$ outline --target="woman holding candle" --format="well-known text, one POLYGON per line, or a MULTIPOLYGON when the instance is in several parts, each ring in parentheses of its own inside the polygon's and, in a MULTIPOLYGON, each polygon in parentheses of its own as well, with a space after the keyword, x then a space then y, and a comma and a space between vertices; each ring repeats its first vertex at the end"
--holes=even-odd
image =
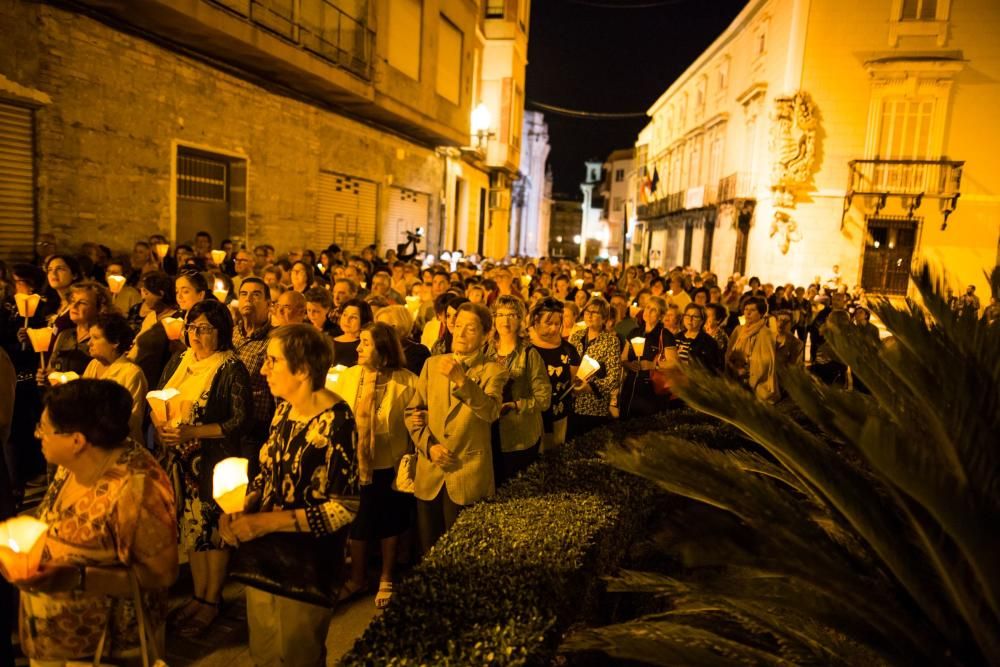
POLYGON ((360 334, 362 327, 370 323, 373 319, 371 308, 368 303, 360 299, 355 298, 347 301, 341 307, 339 322, 342 333, 333 339, 333 346, 334 354, 333 365, 354 366, 358 363, 358 348, 360 341, 360 334))
MULTIPOLYGON (((333 361, 327 338, 308 324, 293 324, 278 328, 271 334, 262 371, 274 396, 282 400, 272 422, 270 436, 261 451, 261 471, 250 485, 245 504, 248 512, 238 515, 224 515, 219 528, 227 544, 240 545, 274 533, 298 533, 316 538, 305 543, 299 553, 275 553, 274 558, 286 558, 292 570, 297 560, 309 557, 330 562, 327 572, 339 582, 346 528, 357 512, 358 474, 355 419, 347 402, 325 388, 326 374, 333 361)), ((325 665, 325 643, 333 609, 296 600, 276 592, 248 586, 246 591, 251 659, 258 665, 325 665)), ((289 570, 289 580, 299 573, 289 570)))
POLYGON ((541 445, 541 453, 553 451, 565 443, 569 418, 572 412, 573 400, 571 393, 572 381, 580 362, 580 356, 576 348, 564 340, 561 335, 563 322, 563 302, 554 298, 545 298, 538 301, 529 312, 530 342, 542 358, 551 388, 550 407, 542 412, 543 431, 541 445))
POLYGON ((616 408, 621 379, 621 349, 618 336, 614 333, 607 331, 605 325, 610 315, 610 305, 601 297, 592 297, 582 311, 586 328, 576 330, 570 337, 570 344, 574 345, 581 356, 588 356, 599 364, 598 369, 588 378, 577 377, 574 381, 574 434, 582 434, 607 422, 612 416, 611 408, 616 408))
POLYGON ((673 335, 663 327, 662 318, 668 307, 666 301, 661 297, 650 295, 642 312, 642 327, 636 327, 628 336, 629 341, 622 353, 622 363, 627 372, 623 383, 621 401, 622 415, 627 417, 650 415, 664 407, 663 403, 654 392, 650 377, 650 372, 661 358, 665 349, 673 347, 674 343, 673 335))
POLYGON ((63 329, 55 339, 51 347, 52 351, 45 368, 38 371, 36 378, 38 385, 43 387, 49 384, 48 375, 53 372, 82 374, 91 360, 89 353, 90 328, 96 321, 99 315, 113 310, 109 290, 97 282, 88 280, 75 283, 70 289, 70 307, 68 313, 69 318, 74 327, 63 329))
POLYGON ((520 473, 538 458, 543 430, 542 413, 550 409, 552 388, 547 376, 546 366, 538 350, 534 349, 521 334, 526 313, 523 300, 514 295, 500 295, 494 303, 494 319, 495 336, 487 347, 486 358, 497 363, 507 371, 508 379, 504 387, 499 420, 493 424, 491 430, 494 460, 494 478, 497 486, 520 473))
POLYGON ((148 388, 146 379, 141 368, 127 358, 126 354, 133 342, 133 333, 126 319, 118 313, 107 313, 99 316, 90 329, 89 352, 92 359, 81 376, 85 379, 102 379, 114 381, 127 389, 132 397, 133 401, 131 416, 129 420, 130 435, 136 442, 144 443, 142 432, 144 414, 145 398, 148 388))
POLYGON ((178 389, 184 410, 178 422, 157 423, 158 440, 166 450, 169 466, 181 477, 184 491, 181 542, 189 554, 195 594, 174 619, 182 636, 198 636, 213 622, 218 613, 229 553, 224 550, 218 528, 220 510, 212 497, 212 474, 215 463, 230 456, 238 456, 251 400, 249 377, 243 364, 232 350, 233 323, 229 310, 215 299, 194 302, 187 314, 186 338, 189 348, 173 357, 164 370, 158 389, 178 389))
POLYGON ((125 261, 116 259, 109 262, 106 268, 105 279, 113 298, 112 302, 116 309, 127 315, 133 306, 142 302, 141 294, 136 287, 129 285, 125 273, 125 261))
POLYGON ((168 477, 149 453, 127 439, 132 399, 124 388, 114 382, 83 379, 53 388, 46 396, 46 406, 37 429, 47 461, 58 466, 55 477, 36 515, 49 526, 38 575, 14 582, 22 591, 20 615, 22 649, 34 664, 90 658, 95 652, 104 631, 116 663, 137 657, 138 632, 130 576, 138 582, 145 614, 162 655, 163 635, 159 630, 167 602, 166 589, 175 581, 178 567, 174 496, 168 477))
POLYGON ((351 530, 351 576, 342 589, 345 598, 366 590, 366 547, 369 542, 380 541, 383 567, 375 603, 378 608, 387 607, 393 591, 393 577, 399 538, 408 528, 413 505, 413 497, 395 490, 396 474, 403 456, 414 450, 404 421, 404 411, 415 391, 417 377, 405 368, 405 360, 401 346, 392 327, 376 321, 361 331, 357 365, 342 372, 334 389, 353 410, 358 430, 358 469, 360 481, 360 509, 351 530))
POLYGON ((49 313, 50 323, 54 328, 53 342, 61 331, 74 327, 69 315, 71 298, 70 291, 70 286, 84 278, 79 265, 76 259, 68 255, 52 255, 46 260, 45 269, 49 290, 48 299, 53 304, 46 309, 49 313))

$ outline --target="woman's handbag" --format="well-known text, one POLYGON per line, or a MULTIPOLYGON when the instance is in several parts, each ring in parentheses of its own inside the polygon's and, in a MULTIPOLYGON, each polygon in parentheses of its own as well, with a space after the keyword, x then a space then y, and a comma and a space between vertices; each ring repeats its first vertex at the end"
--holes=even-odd
POLYGON ((395 475, 394 490, 404 493, 413 494, 415 490, 414 482, 416 473, 417 455, 414 453, 407 453, 401 459, 395 475))
MULTIPOLYGON (((671 397, 670 381, 665 370, 655 366, 649 372, 650 381, 653 388, 654 393, 659 396, 671 397)), ((661 328, 659 339, 658 358, 655 363, 663 358, 663 333, 661 328)))
MULTIPOLYGON (((143 667, 168 667, 166 662, 158 657, 159 653, 156 636, 143 603, 140 585, 136 576, 130 568, 128 574, 137 621, 137 633, 139 638, 142 663, 143 667)), ((67 661, 64 667, 109 667, 108 663, 101 663, 111 622, 111 614, 102 633, 92 662, 67 661)))
POLYGON ((303 602, 328 608, 336 607, 344 577, 342 565, 349 525, 330 535, 317 536, 311 533, 271 533, 250 541, 241 543, 235 552, 230 569, 230 578, 262 591, 303 602))

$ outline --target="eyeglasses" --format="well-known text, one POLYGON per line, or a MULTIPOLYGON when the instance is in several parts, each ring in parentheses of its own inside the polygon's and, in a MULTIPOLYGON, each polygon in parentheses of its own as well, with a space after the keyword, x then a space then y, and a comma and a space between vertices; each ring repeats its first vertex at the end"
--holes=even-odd
POLYGON ((597 316, 602 316, 603 318, 603 313, 599 310, 589 309, 583 312, 584 315, 597 316))
POLYGON ((214 326, 208 325, 192 325, 187 325, 186 330, 189 335, 206 336, 217 330, 214 326))
POLYGON ((684 314, 683 319, 697 320, 701 320, 703 319, 700 315, 684 314))

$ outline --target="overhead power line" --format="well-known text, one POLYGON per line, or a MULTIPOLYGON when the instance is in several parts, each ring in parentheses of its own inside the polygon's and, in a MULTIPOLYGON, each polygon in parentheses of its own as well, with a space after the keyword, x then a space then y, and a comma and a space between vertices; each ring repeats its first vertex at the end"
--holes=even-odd
POLYGON ((560 115, 576 118, 596 120, 616 120, 638 118, 643 118, 647 117, 646 111, 638 112, 623 112, 619 113, 607 112, 596 112, 576 110, 543 103, 529 99, 525 101, 530 105, 544 111, 560 115))

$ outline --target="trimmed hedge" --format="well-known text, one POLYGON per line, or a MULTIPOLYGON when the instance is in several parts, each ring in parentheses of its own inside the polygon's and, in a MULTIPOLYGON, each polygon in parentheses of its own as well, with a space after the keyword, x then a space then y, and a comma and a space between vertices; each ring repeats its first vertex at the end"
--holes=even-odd
POLYGON ((608 443, 654 430, 714 446, 728 446, 740 440, 738 432, 690 409, 665 414, 613 424, 570 442, 559 452, 544 458, 499 490, 496 496, 464 510, 452 528, 398 586, 389 608, 371 624, 340 664, 349 666, 376 665, 414 666, 419 665, 539 665, 551 663, 566 628, 595 619, 604 576, 614 572, 627 550, 648 523, 658 489, 645 480, 605 465, 597 456, 608 443))

